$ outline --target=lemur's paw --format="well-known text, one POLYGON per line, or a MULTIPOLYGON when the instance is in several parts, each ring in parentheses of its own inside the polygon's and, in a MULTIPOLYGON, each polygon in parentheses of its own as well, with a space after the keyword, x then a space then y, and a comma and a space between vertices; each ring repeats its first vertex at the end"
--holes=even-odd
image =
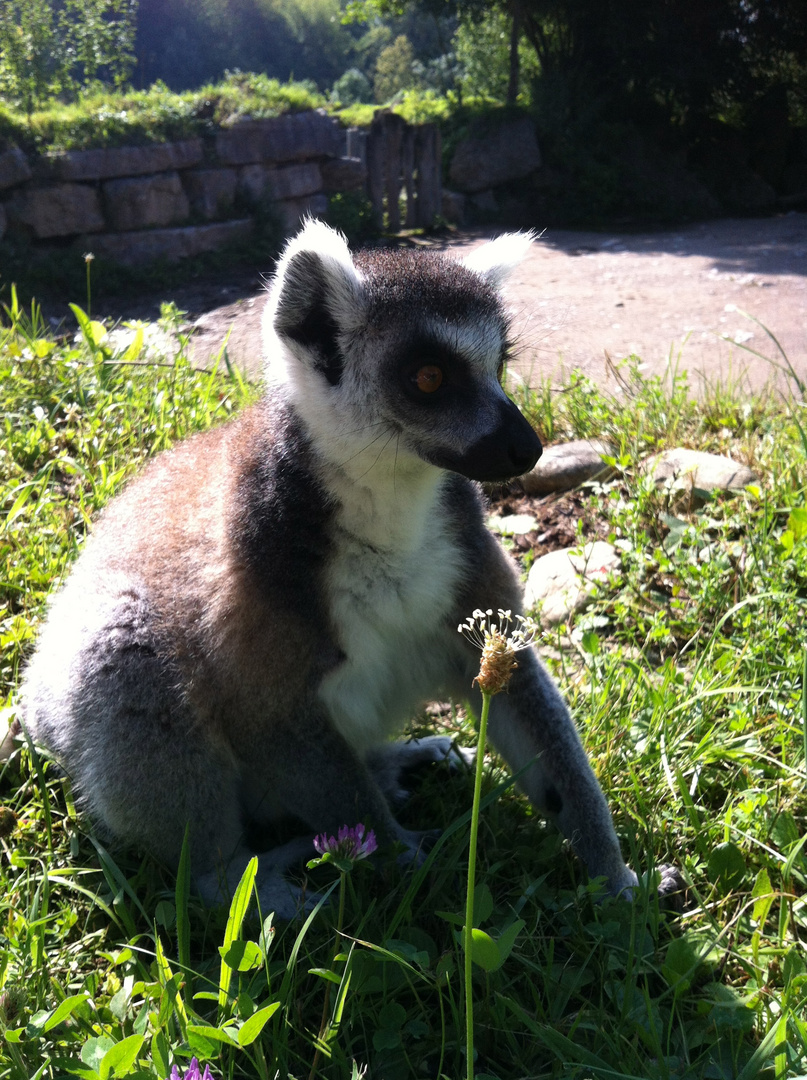
POLYGON ((398 865, 404 867, 419 868, 424 862, 429 852, 441 834, 440 830, 436 829, 432 830, 418 831, 400 829, 395 837, 406 848, 397 858, 398 865))
POLYGON ((403 742, 391 742, 375 748, 367 756, 367 764, 388 800, 395 806, 406 801, 410 793, 406 781, 417 770, 435 763, 447 762, 451 768, 467 769, 475 761, 475 749, 456 746, 453 739, 446 735, 435 735, 403 742))
POLYGON ((268 913, 273 912, 277 920, 292 921, 310 914, 322 898, 320 893, 306 891, 295 884, 278 877, 273 880, 265 880, 257 889, 262 918, 266 918, 268 913))
POLYGON ((679 869, 673 865, 663 864, 656 868, 660 878, 658 886, 659 901, 664 910, 680 913, 684 910, 686 898, 686 883, 679 869))

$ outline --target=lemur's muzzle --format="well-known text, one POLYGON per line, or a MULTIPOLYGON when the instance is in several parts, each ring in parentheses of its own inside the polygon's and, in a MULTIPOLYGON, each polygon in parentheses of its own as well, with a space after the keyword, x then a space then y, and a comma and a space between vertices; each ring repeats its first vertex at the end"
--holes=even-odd
POLYGON ((470 446, 463 454, 448 455, 442 464, 447 468, 471 479, 486 482, 502 482, 530 471, 538 460, 542 452, 542 445, 537 435, 518 409, 510 400, 503 400, 498 406, 498 422, 495 428, 470 446))

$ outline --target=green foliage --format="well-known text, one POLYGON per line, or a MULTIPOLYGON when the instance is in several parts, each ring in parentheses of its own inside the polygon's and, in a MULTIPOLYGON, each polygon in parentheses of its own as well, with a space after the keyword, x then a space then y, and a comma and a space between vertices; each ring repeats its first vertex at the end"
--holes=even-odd
POLYGON ((384 48, 390 45, 393 39, 393 32, 390 26, 380 21, 376 21, 369 25, 361 36, 356 40, 353 51, 355 63, 364 74, 371 78, 374 71, 378 57, 384 48))
MULTIPOLYGON (((532 813, 495 757, 484 760, 475 903, 474 1036, 477 1075, 642 1077, 651 1080, 803 1075, 807 1069, 807 907, 804 599, 807 588, 807 461, 800 410, 723 385, 704 386, 695 398, 682 370, 647 380, 635 360, 617 368, 621 391, 609 396, 576 374, 558 391, 522 392, 522 402, 546 438, 605 435, 615 442, 616 478, 584 492, 587 520, 603 521, 623 554, 623 573, 601 586, 589 610, 544 635, 544 645, 612 805, 626 852, 649 880, 632 903, 604 899, 550 829, 532 813), (655 488, 639 464, 648 452, 673 443, 724 451, 752 465, 762 480, 746 491, 696 504, 684 487, 655 488), (652 867, 663 861, 679 864, 690 882, 690 906, 677 922, 657 912, 652 867)), ((128 1076, 163 1080, 195 1054, 219 1078, 309 1076, 332 1078, 454 1076, 463 1074, 462 925, 456 882, 465 874, 472 777, 435 767, 404 810, 405 825, 443 830, 423 867, 404 871, 389 857, 357 863, 344 884, 342 917, 333 910, 340 886, 331 864, 309 871, 310 888, 324 898, 306 919, 283 928, 255 906, 250 867, 227 912, 202 909, 190 888, 186 861, 175 880, 150 860, 104 849, 75 809, 68 784, 50 762, 23 745, 0 773, 3 827, 0 897, 4 944, 0 962, 0 1073, 11 1080, 128 1076)), ((12 296, 0 330, 0 555, 0 704, 11 717, 21 661, 29 653, 47 595, 68 570, 91 519, 149 455, 229 415, 255 396, 235 374, 194 372, 183 358, 177 310, 166 309, 162 326, 107 327, 77 308, 78 335, 55 338, 35 307, 24 313, 12 296)), ((443 724, 462 744, 473 743, 472 721, 453 710, 443 724)))
POLYGON ((449 100, 432 89, 424 89, 413 88, 403 91, 393 111, 400 115, 411 124, 420 124, 447 121, 451 114, 451 104, 449 100))
POLYGON ((415 80, 412 66, 415 57, 411 41, 404 35, 398 35, 392 43, 381 51, 376 62, 373 85, 375 100, 380 103, 387 103, 398 93, 412 86, 415 80))
MULTIPOLYGON (((321 90, 332 84, 338 74, 344 70, 352 52, 354 37, 342 21, 340 0, 277 0, 273 7, 281 16, 294 44, 293 54, 289 59, 289 76, 312 79, 321 90)), ((272 51, 277 57, 276 43, 272 51)))
POLYGON ((54 95, 75 96, 78 89, 103 78, 119 87, 126 82, 134 66, 134 37, 137 0, 64 0, 58 4, 53 0, 0 0, 0 93, 5 99, 28 113, 54 95))
POLYGON ((0 4, 0 90, 4 98, 16 103, 29 112, 35 104, 61 88, 58 67, 54 54, 54 14, 51 0, 3 0, 0 4))
POLYGON ((359 103, 368 103, 372 101, 372 86, 366 75, 357 68, 350 68, 334 83, 330 99, 335 103, 347 106, 359 103))
POLYGON ((261 71, 279 80, 312 80, 322 92, 350 65, 355 32, 343 24, 338 0, 163 0, 140 0, 136 79, 143 86, 160 79, 176 90, 195 88, 207 82, 219 80, 226 69, 261 71))
POLYGON ((179 94, 158 83, 147 90, 118 93, 95 89, 85 92, 73 105, 51 101, 47 108, 33 112, 26 120, 8 113, 10 128, 7 139, 41 150, 70 150, 100 146, 143 145, 206 134, 216 125, 233 123, 240 119, 273 117, 289 111, 301 111, 322 106, 325 100, 307 84, 281 83, 262 74, 229 72, 220 83, 179 94))
POLYGON ((765 194, 760 177, 780 195, 793 196, 806 160, 800 134, 807 112, 807 6, 788 0, 737 4, 732 0, 708 0, 696 6, 679 0, 619 3, 590 0, 529 0, 484 4, 476 0, 454 0, 449 4, 425 0, 366 0, 348 5, 348 12, 361 19, 391 18, 415 11, 458 15, 458 30, 439 56, 424 64, 419 55, 413 68, 421 85, 430 85, 466 105, 471 99, 497 105, 506 102, 512 58, 518 59, 518 102, 530 106, 547 169, 533 186, 503 193, 512 208, 520 199, 522 224, 600 225, 617 217, 638 222, 707 218, 723 210, 749 212, 747 191, 765 194), (516 17, 517 54, 511 55, 511 35, 516 17))
POLYGON ((377 231, 372 204, 363 192, 338 192, 329 197, 326 219, 331 226, 339 230, 345 235, 352 246, 358 246, 370 239, 377 231))
POLYGON ((358 104, 334 109, 336 115, 345 126, 354 126, 365 127, 370 125, 378 107, 376 104, 367 103, 369 104, 358 104))
MULTIPOLYGON (((485 98, 502 103, 506 100, 509 71, 510 36, 512 20, 506 11, 491 7, 479 18, 466 17, 461 20, 453 41, 457 65, 457 79, 463 96, 485 98)), ((528 101, 530 84, 538 76, 540 68, 535 52, 523 38, 520 43, 520 101, 528 101)))

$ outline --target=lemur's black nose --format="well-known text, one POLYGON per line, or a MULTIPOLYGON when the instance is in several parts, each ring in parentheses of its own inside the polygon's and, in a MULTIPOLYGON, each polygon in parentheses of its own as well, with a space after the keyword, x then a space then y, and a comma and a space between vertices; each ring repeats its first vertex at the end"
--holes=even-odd
POLYGON ((513 470, 513 475, 521 475, 532 470, 542 454, 542 445, 538 437, 528 423, 524 420, 525 430, 519 427, 518 436, 510 444, 508 451, 513 470))
POLYGON ((503 482, 528 472, 536 463, 543 451, 539 438, 513 402, 504 399, 499 406, 498 422, 494 429, 475 442, 462 455, 451 461, 448 467, 471 479, 486 482, 503 482))

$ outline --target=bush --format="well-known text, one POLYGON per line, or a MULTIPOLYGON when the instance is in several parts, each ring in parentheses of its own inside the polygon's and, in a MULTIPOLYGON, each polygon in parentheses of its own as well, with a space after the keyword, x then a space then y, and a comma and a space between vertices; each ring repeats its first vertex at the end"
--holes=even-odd
POLYGON ((334 84, 331 96, 333 102, 345 105, 353 105, 359 103, 370 103, 373 99, 373 91, 369 80, 365 74, 355 67, 347 70, 334 84))
POLYGON ((372 205, 367 197, 361 192, 335 193, 330 197, 326 219, 329 224, 343 233, 351 245, 357 245, 365 242, 377 233, 372 205))
POLYGON ((399 91, 407 89, 413 85, 415 78, 413 71, 413 64, 415 57, 413 46, 405 35, 399 35, 392 44, 381 51, 376 64, 374 80, 374 90, 375 100, 380 103, 389 102, 399 91))

